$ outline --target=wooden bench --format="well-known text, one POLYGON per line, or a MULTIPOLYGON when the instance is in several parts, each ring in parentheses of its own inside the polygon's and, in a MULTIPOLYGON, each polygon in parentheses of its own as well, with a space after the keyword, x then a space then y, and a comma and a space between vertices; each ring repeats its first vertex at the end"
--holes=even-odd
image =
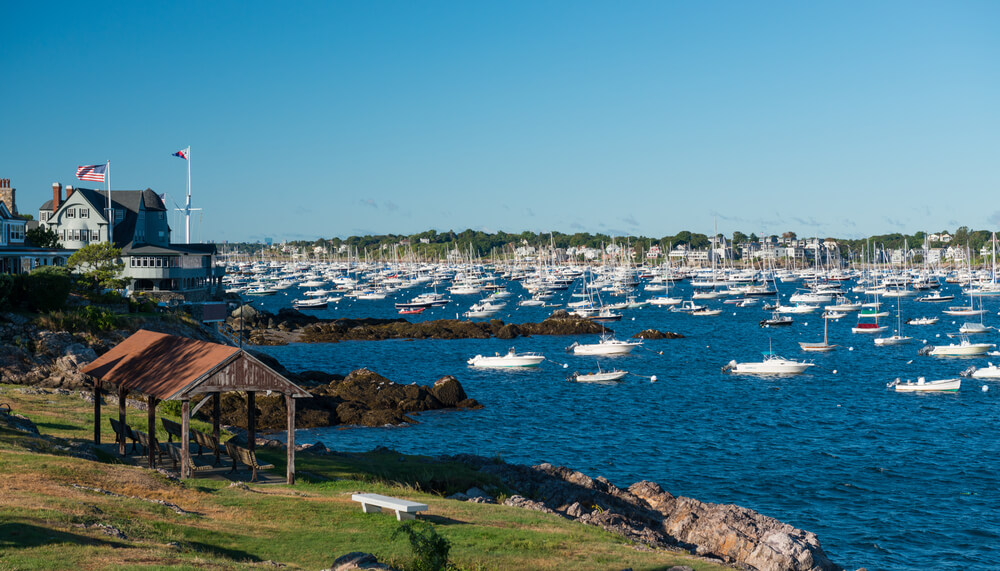
MULTIPOLYGON (((170 444, 165 444, 164 446, 173 462, 174 469, 178 469, 182 463, 182 451, 180 447, 170 444)), ((205 465, 198 465, 194 463, 193 459, 190 459, 190 464, 192 472, 196 472, 210 470, 214 467, 205 465)))
POLYGON ((176 436, 179 442, 181 441, 182 425, 178 423, 165 418, 161 418, 161 422, 165 431, 168 433, 168 443, 172 443, 172 438, 176 436))
MULTIPOLYGON (((150 441, 149 436, 147 433, 137 430, 132 430, 143 450, 147 455, 150 448, 150 441)), ((158 458, 162 460, 164 455, 168 454, 163 445, 157 442, 157 450, 156 450, 158 458)))
POLYGON ((215 465, 220 464, 220 453, 222 448, 214 435, 209 434, 196 430, 191 429, 190 433, 194 441, 198 446, 198 456, 200 457, 204 448, 214 453, 215 457, 215 465))
POLYGON ((132 440, 132 447, 130 452, 134 453, 138 439, 133 429, 128 424, 122 425, 117 419, 109 418, 112 429, 116 435, 116 442, 122 442, 126 440, 132 440))
POLYGON ((394 510, 399 521, 416 519, 415 512, 424 511, 428 509, 428 505, 376 494, 366 493, 364 494, 352 494, 352 500, 361 503, 364 513, 369 513, 380 512, 381 508, 385 508, 394 510))
POLYGON ((257 470, 265 470, 274 468, 274 464, 259 464, 253 451, 242 447, 228 440, 225 444, 227 452, 232 459, 233 465, 230 472, 235 472, 239 464, 247 465, 252 471, 252 477, 251 481, 257 482, 257 470))

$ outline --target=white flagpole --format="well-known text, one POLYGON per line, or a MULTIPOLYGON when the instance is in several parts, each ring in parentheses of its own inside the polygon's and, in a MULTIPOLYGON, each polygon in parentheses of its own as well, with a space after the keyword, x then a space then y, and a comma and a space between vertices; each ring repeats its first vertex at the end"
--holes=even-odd
POLYGON ((191 201, 191 171, 190 167, 191 163, 190 146, 187 146, 187 167, 188 173, 187 184, 186 213, 186 244, 190 244, 190 223, 191 201))
POLYGON ((109 244, 113 245, 114 212, 112 208, 111 197, 110 168, 110 159, 106 163, 106 180, 107 202, 108 206, 107 211, 109 225, 108 228, 108 238, 109 244))

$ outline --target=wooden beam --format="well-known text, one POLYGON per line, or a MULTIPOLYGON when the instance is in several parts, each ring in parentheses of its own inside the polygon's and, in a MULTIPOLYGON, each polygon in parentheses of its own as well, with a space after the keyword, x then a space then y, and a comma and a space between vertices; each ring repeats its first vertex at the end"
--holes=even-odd
POLYGON ((190 411, 190 399, 182 399, 181 444, 181 478, 191 478, 190 451, 190 429, 189 425, 190 411))
POLYGON ((148 466, 151 470, 155 468, 155 461, 156 455, 155 451, 159 448, 155 435, 155 419, 156 417, 155 408, 157 404, 157 399, 149 394, 147 397, 147 430, 149 442, 149 446, 147 450, 148 458, 148 466))
POLYGON ((221 392, 215 392, 212 397, 213 399, 213 411, 212 415, 213 421, 213 434, 216 444, 218 444, 215 451, 215 464, 218 465, 220 458, 220 452, 219 448, 221 445, 220 441, 221 431, 220 427, 221 419, 221 392))
POLYGON ((94 399, 94 444, 98 446, 101 444, 101 429, 100 425, 101 417, 101 401, 100 380, 95 378, 94 383, 94 389, 93 393, 94 399))
POLYGON ((285 395, 287 414, 287 434, 286 438, 287 456, 286 483, 293 486, 295 479, 295 400, 291 395, 285 395))
MULTIPOLYGON (((121 456, 125 456, 125 452, 126 440, 125 436, 127 432, 125 429, 127 423, 126 410, 126 404, 128 391, 119 385, 118 392, 118 402, 119 422, 122 429, 122 433, 119 437, 119 453, 121 456)), ((133 445, 133 453, 134 451, 134 443, 133 445)))
POLYGON ((247 391, 247 404, 248 408, 247 412, 248 424, 247 428, 248 448, 252 453, 255 449, 256 432, 255 405, 255 391, 247 391))

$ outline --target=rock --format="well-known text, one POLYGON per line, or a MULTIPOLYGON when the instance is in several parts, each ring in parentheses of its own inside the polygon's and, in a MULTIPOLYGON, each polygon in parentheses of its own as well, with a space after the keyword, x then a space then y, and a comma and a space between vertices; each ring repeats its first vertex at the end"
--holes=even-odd
POLYGON ((449 375, 441 378, 435 382, 431 390, 433 394, 442 405, 453 407, 468 398, 463 388, 459 382, 455 377, 449 375))
POLYGON ((505 500, 503 505, 515 507, 548 513, 556 513, 555 511, 545 506, 544 503, 531 500, 519 495, 512 495, 505 500))
POLYGON ((684 338, 684 336, 678 333, 670 332, 665 332, 654 329, 646 329, 639 332, 632 336, 634 338, 654 340, 663 339, 677 339, 684 338))
POLYGON ((491 496, 484 491, 476 487, 474 487, 467 490, 465 493, 467 500, 476 503, 488 503, 492 504, 496 503, 495 498, 491 496))
POLYGON ((376 557, 372 554, 360 552, 352 552, 337 558, 331 567, 323 571, 337 571, 370 570, 396 571, 395 569, 385 564, 379 563, 376 557))

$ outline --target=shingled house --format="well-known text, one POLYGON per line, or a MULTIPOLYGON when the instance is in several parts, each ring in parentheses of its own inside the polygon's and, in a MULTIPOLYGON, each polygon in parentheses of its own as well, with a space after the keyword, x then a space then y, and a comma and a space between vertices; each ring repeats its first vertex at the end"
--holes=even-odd
POLYGON ((109 210, 108 191, 66 186, 64 197, 60 183, 52 183, 53 198, 39 208, 39 223, 55 231, 65 248, 77 250, 91 243, 108 241, 109 233, 114 245, 121 250, 125 265, 124 276, 129 279, 128 291, 133 292, 171 292, 180 294, 189 301, 204 301, 220 291, 224 269, 215 265, 216 246, 209 244, 172 244, 170 240, 171 230, 167 221, 166 208, 160 196, 152 190, 112 190, 109 210))
POLYGON ((39 266, 54 265, 64 265, 71 252, 61 249, 52 249, 35 247, 26 241, 26 231, 31 223, 19 215, 16 203, 16 190, 11 185, 10 179, 0 179, 0 273, 26 273, 39 266))

